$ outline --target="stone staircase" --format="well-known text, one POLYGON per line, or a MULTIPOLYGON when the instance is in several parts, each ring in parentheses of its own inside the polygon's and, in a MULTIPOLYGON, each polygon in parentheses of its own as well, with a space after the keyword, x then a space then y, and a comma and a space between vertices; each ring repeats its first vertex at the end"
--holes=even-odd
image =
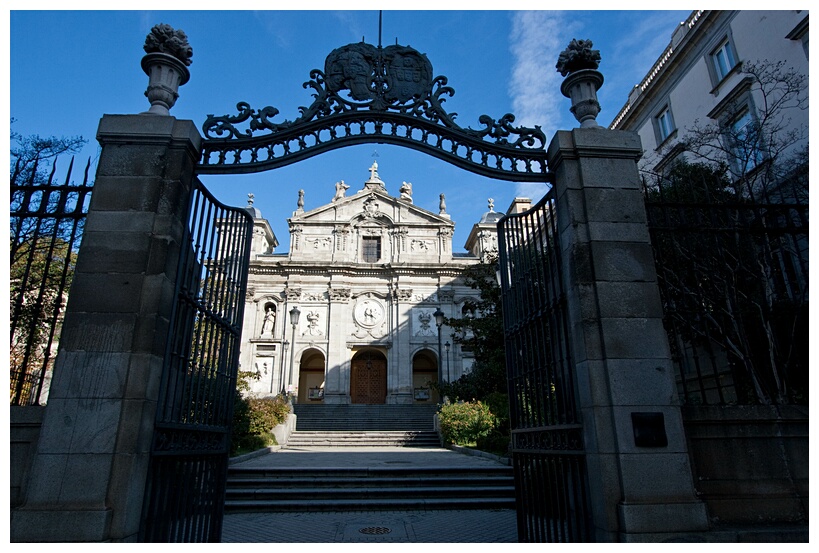
POLYGON ((391 446, 416 447, 440 447, 440 441, 438 435, 435 431, 362 431, 354 432, 332 431, 302 431, 297 429, 290 436, 285 447, 291 449, 309 447, 368 447, 391 446))
MULTIPOLYGON (((226 512, 305 512, 361 510, 502 509, 514 508, 514 479, 511 466, 488 463, 484 466, 429 466, 425 465, 401 466, 402 461, 389 461, 395 466, 258 467, 235 465, 229 466, 225 506, 226 512)), ((296 404, 293 409, 297 416, 296 430, 291 434, 285 449, 294 449, 321 446, 361 447, 363 453, 371 446, 421 446, 440 447, 437 434, 433 429, 434 405, 322 405, 296 404)))
POLYGON ((226 512, 282 512, 289 511, 316 512, 358 510, 509 509, 514 507, 514 485, 511 467, 499 465, 483 467, 338 467, 334 468, 284 467, 276 469, 233 466, 229 468, 225 507, 226 512))
POLYGON ((436 405, 344 405, 298 404, 293 407, 297 417, 295 430, 290 436, 285 447, 290 448, 315 447, 367 447, 390 446, 440 447, 438 435, 434 430, 433 417, 436 411, 436 405))

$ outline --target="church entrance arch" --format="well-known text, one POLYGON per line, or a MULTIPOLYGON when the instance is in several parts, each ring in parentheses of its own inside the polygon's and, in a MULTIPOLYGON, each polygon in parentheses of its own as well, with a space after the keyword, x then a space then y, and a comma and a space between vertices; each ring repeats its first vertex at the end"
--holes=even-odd
POLYGON ((351 404, 384 404, 386 400, 387 384, 387 360, 382 351, 368 349, 355 354, 351 363, 350 396, 351 404))
POLYGON ((438 362, 437 357, 433 352, 428 349, 423 349, 414 354, 412 360, 412 374, 414 398, 416 403, 439 403, 439 394, 430 384, 437 383, 438 367, 438 362))
POLYGON ((303 403, 319 403, 323 402, 324 390, 326 357, 320 350, 311 348, 302 353, 301 357, 298 384, 298 402, 303 403))

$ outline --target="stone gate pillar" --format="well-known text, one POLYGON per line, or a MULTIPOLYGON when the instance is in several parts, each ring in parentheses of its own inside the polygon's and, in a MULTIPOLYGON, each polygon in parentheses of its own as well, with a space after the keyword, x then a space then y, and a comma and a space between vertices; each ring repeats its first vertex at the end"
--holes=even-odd
POLYGON ((643 152, 638 134, 593 127, 557 132, 548 149, 548 163, 555 176, 556 208, 572 341, 578 399, 581 407, 594 525, 598 541, 661 541, 679 533, 707 530, 705 505, 696 499, 668 344, 662 321, 662 311, 637 164, 643 152))
POLYGON ((177 99, 177 88, 188 80, 191 51, 184 33, 162 24, 155 26, 146 39, 142 68, 150 78, 146 95, 152 107, 141 115, 104 115, 96 136, 102 148, 80 249, 67 304, 48 401, 24 504, 11 513, 11 539, 15 542, 105 542, 136 541, 139 532, 159 390, 181 249, 189 204, 202 140, 192 121, 179 121, 168 112, 177 99))
POLYGON ((138 533, 156 409, 156 403, 175 286, 175 280, 188 203, 201 139, 192 121, 181 121, 169 116, 137 115, 104 115, 96 135, 102 147, 95 184, 66 311, 57 360, 25 504, 11 514, 12 541, 135 541, 138 533))

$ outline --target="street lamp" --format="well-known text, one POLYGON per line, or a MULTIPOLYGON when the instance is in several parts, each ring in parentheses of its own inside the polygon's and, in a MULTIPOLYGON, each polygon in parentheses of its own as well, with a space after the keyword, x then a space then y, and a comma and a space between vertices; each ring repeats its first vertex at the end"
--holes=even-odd
POLYGON ((300 315, 300 311, 297 306, 292 308, 289 313, 292 327, 292 337, 291 342, 292 346, 290 360, 290 365, 288 381, 288 391, 289 393, 292 386, 293 372, 295 345, 295 335, 300 315))
POLYGON ((433 314, 435 319, 438 331, 438 380, 439 384, 443 381, 442 368, 441 360, 443 356, 442 356, 441 333, 441 328, 443 324, 444 320, 444 315, 439 306, 433 314))
POLYGON ((450 373, 449 357, 450 343, 448 340, 445 344, 446 354, 447 377, 447 382, 451 382, 450 373))
POLYGON ((283 348, 283 353, 281 357, 280 381, 281 385, 281 395, 285 396, 286 392, 285 379, 284 377, 285 371, 284 367, 289 345, 289 343, 285 337, 285 339, 282 344, 283 348))

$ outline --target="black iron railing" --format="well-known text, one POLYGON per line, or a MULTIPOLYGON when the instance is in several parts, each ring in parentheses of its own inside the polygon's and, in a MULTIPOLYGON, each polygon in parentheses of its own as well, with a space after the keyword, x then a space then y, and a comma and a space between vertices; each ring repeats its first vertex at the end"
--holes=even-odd
POLYGON ((498 223, 499 251, 511 425, 519 540, 523 542, 583 542, 592 540, 582 425, 576 400, 565 294, 562 283, 562 269, 553 195, 551 191, 542 201, 525 213, 507 216, 498 223))
POLYGON ((12 172, 10 187, 10 405, 38 405, 46 402, 60 333, 62 319, 84 226, 93 184, 88 182, 90 159, 86 166, 82 184, 71 183, 73 158, 63 184, 54 183, 56 160, 46 181, 40 183, 37 160, 26 170, 18 163, 12 172))
POLYGON ((645 188, 647 213, 664 310, 664 321, 676 369, 679 394, 684 405, 808 403, 808 210, 806 182, 793 181, 773 187, 759 183, 731 183, 711 172, 695 169, 679 170, 671 177, 653 179, 645 188))
POLYGON ((159 395, 150 467, 144 504, 140 541, 157 542, 220 542, 231 431, 252 230, 252 219, 244 209, 226 207, 219 202, 196 180, 189 209, 188 226, 177 277, 176 296, 159 395))

